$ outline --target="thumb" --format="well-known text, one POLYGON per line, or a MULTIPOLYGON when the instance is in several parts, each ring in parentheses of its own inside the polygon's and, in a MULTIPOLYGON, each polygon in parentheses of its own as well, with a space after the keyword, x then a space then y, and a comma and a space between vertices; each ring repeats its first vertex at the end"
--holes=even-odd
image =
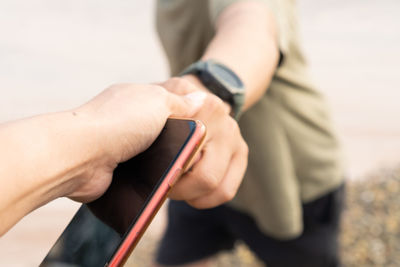
POLYGON ((170 93, 169 105, 170 111, 172 116, 187 117, 191 117, 195 115, 201 108, 207 96, 207 93, 200 91, 196 91, 182 96, 170 93))

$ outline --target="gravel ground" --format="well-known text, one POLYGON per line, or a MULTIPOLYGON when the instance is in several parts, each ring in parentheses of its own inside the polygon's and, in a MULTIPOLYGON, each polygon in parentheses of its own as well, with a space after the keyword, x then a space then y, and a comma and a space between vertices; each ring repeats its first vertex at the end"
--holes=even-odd
MULTIPOLYGON (((399 168, 380 170, 372 174, 361 180, 349 181, 347 185, 346 207, 342 219, 342 229, 340 237, 342 261, 344 266, 352 267, 355 266, 362 266, 366 267, 373 266, 400 266, 400 166, 399 168)), ((234 266, 240 267, 249 266, 262 266, 255 256, 249 251, 245 245, 240 243, 236 247, 232 253, 222 253, 216 257, 215 267, 234 266)), ((136 250, 128 262, 127 266, 134 267, 145 266, 149 266, 158 240, 152 237, 145 236, 136 250)))
POLYGON ((351 182, 347 188, 347 206, 343 218, 342 231, 340 239, 342 248, 342 256, 345 266, 400 266, 400 168, 393 170, 384 170, 378 171, 371 175, 366 180, 351 182))

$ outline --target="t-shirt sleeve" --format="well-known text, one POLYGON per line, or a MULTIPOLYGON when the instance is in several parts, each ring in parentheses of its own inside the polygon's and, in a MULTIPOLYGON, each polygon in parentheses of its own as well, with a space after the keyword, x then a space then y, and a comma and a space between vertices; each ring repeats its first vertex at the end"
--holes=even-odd
MULTIPOLYGON (((290 22, 292 10, 294 6, 293 0, 254 0, 265 3, 271 11, 275 18, 276 23, 278 28, 277 30, 278 34, 278 44, 281 55, 286 53, 288 49, 289 43, 290 32, 291 32, 290 22)), ((234 3, 242 0, 209 0, 209 7, 210 17, 214 26, 218 18, 218 17, 225 8, 234 3)))

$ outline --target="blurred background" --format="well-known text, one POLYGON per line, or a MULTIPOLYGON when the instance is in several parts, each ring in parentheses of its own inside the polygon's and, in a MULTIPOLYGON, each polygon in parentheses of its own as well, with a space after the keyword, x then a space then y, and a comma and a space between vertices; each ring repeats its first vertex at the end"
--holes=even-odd
MULTIPOLYGON (((304 48, 307 53, 315 81, 328 98, 348 162, 348 203, 344 218, 341 241, 345 266, 400 266, 400 65, 400 0, 337 0, 333 1, 299 0, 304 48)), ((145 83, 164 80, 168 77, 167 64, 154 30, 154 1, 101 0, 71 1, 51 0, 0 0, 0 122, 38 114, 66 109, 82 104, 111 84, 118 82, 145 83)), ((59 199, 32 213, 0 239, 0 266, 34 266, 40 263, 79 205, 67 199, 59 199)), ((163 227, 164 219, 162 211, 143 239, 130 262, 130 266, 146 266, 163 227)), ((239 245, 233 254, 220 255, 217 266, 257 266, 256 260, 243 245, 239 245)))

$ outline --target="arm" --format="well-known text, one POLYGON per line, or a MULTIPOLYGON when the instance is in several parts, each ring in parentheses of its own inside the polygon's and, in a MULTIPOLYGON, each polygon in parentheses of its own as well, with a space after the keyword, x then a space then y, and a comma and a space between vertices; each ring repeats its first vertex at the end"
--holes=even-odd
MULTIPOLYGON (((216 33, 202 57, 203 60, 213 59, 222 63, 230 68, 242 79, 246 88, 244 110, 248 109, 260 99, 265 92, 271 80, 277 66, 279 54, 274 19, 267 7, 262 2, 252 1, 239 1, 224 9, 217 19, 216 26, 216 33)), ((192 170, 181 178, 181 182, 175 186, 170 196, 176 199, 187 199, 188 203, 197 208, 209 208, 230 200, 234 197, 241 183, 247 164, 248 148, 240 134, 237 123, 229 115, 231 106, 216 99, 212 94, 196 117, 206 123, 208 132, 203 151, 202 157, 195 165, 192 170)), ((163 84, 167 89, 179 94, 187 93, 191 91, 201 90, 208 91, 195 75, 187 75, 181 78, 176 77, 170 79, 163 84)))
MULTIPOLYGON (((240 1, 225 8, 218 17, 216 23, 216 34, 209 44, 201 60, 214 59, 226 65, 234 71, 242 80, 246 86, 245 103, 242 109, 245 111, 259 100, 265 92, 271 80, 277 66, 279 55, 276 27, 273 15, 265 4, 259 1, 240 1)), ((200 88, 207 90, 194 75, 188 75, 184 78, 194 83, 200 88)))
POLYGON ((202 97, 196 101, 196 95, 186 98, 177 96, 158 86, 117 85, 108 89, 86 104, 78 108, 63 112, 42 115, 9 123, 0 124, 0 210, 0 236, 25 215, 37 208, 56 198, 66 196, 82 202, 87 202, 96 199, 104 193, 111 181, 113 171, 117 164, 130 158, 144 150, 154 141, 164 125, 167 118, 172 114, 180 116, 191 116, 196 112, 202 103, 202 97))

